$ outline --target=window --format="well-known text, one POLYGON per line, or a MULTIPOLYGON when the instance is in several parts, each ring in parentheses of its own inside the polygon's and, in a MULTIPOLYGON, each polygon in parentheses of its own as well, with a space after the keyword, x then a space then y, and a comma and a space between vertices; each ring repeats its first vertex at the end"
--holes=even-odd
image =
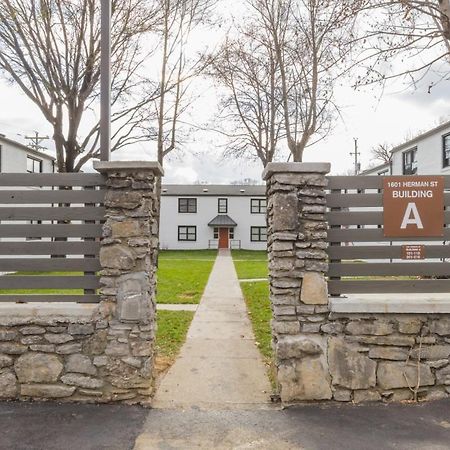
POLYGON ((442 136, 443 156, 443 167, 449 167, 450 165, 450 134, 449 134, 442 136))
POLYGON ((42 160, 37 159, 33 157, 27 155, 27 172, 30 173, 41 173, 42 171, 42 160))
POLYGON ((234 239, 234 228, 230 228, 229 231, 229 239, 234 239))
POLYGON ((254 214, 265 214, 266 212, 266 199, 251 199, 251 213, 254 214))
POLYGON ((416 158, 417 148, 415 148, 405 152, 402 154, 403 160, 403 175, 412 175, 417 173, 417 163, 416 158))
POLYGON ((224 198, 219 198, 218 201, 218 213, 220 214, 224 214, 228 212, 228 199, 224 198))
POLYGON ((267 228, 265 227, 251 227, 251 241, 254 242, 263 242, 267 241, 267 228))
POLYGON ((213 235, 214 239, 218 239, 219 237, 219 228, 215 227, 213 230, 213 235))
POLYGON ((195 198, 179 198, 178 201, 178 212, 181 213, 196 213, 197 211, 197 199, 195 198))
POLYGON ((197 239, 197 227, 195 226, 179 226, 178 229, 178 241, 196 241, 197 239))

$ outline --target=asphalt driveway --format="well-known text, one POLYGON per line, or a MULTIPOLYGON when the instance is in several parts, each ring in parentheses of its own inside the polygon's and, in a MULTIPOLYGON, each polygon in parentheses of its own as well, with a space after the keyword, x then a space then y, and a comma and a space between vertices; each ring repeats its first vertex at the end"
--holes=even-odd
POLYGON ((5 402, 0 404, 0 449, 5 450, 92 450, 105 449, 112 450, 137 449, 272 449, 343 450, 418 449, 431 450, 450 449, 450 401, 444 400, 414 405, 399 404, 343 405, 327 404, 299 406, 282 410, 218 411, 146 409, 136 406, 114 405, 89 405, 5 402))

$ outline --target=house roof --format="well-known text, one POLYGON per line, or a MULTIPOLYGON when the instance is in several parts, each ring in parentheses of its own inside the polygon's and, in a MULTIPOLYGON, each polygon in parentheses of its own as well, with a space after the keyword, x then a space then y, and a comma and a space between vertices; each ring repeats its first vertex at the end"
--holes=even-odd
POLYGON ((229 227, 233 227, 237 226, 237 223, 227 215, 217 215, 215 218, 210 221, 208 225, 214 227, 225 226, 229 227))
POLYGON ((33 149, 21 143, 8 138, 4 135, 0 133, 0 143, 3 142, 12 145, 21 149, 29 153, 30 154, 37 156, 41 158, 46 158, 54 161, 56 158, 48 154, 33 149))
POLYGON ((391 150, 392 153, 403 150, 408 147, 410 147, 417 143, 419 141, 434 134, 442 131, 450 127, 450 121, 447 121, 427 131, 422 133, 410 140, 395 147, 391 150))
POLYGON ((376 172, 383 169, 388 169, 389 167, 389 163, 385 163, 372 167, 368 168, 361 172, 360 175, 365 175, 369 173, 376 172))
POLYGON ((188 185, 166 184, 162 186, 162 196, 222 196, 226 197, 235 196, 260 196, 262 197, 266 195, 266 185, 188 185))

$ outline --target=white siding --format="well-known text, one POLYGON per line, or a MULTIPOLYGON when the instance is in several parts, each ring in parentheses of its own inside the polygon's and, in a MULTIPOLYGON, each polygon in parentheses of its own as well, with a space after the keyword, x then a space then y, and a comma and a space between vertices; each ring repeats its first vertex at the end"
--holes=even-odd
POLYGON ((412 141, 410 145, 405 144, 402 148, 393 154, 393 175, 402 175, 403 171, 402 163, 403 159, 403 153, 413 148, 417 148, 416 158, 417 162, 417 175, 432 175, 441 174, 445 175, 450 174, 450 167, 443 168, 443 148, 442 139, 444 135, 450 133, 450 125, 448 127, 440 130, 428 136, 412 141))
MULTIPOLYGON (((27 151, 21 146, 16 146, 8 142, 2 141, 0 138, 1 158, 1 172, 6 173, 23 173, 27 171, 27 151)), ((42 160, 42 171, 45 173, 53 173, 53 162, 51 158, 43 154, 42 157, 30 152, 30 156, 36 159, 42 160)))
POLYGON ((213 239, 213 227, 208 226, 208 223, 218 215, 218 198, 228 198, 228 211, 227 215, 237 223, 235 229, 234 240, 241 240, 241 246, 244 249, 261 250, 266 250, 266 242, 251 242, 250 233, 251 226, 257 226, 266 227, 266 221, 265 214, 251 214, 250 206, 251 198, 263 198, 265 197, 249 196, 200 196, 193 197, 184 196, 181 198, 197 198, 197 213, 178 213, 178 198, 181 197, 163 195, 161 202, 160 239, 162 249, 207 249, 209 241, 213 239), (197 241, 182 242, 178 241, 178 226, 197 226, 197 241))

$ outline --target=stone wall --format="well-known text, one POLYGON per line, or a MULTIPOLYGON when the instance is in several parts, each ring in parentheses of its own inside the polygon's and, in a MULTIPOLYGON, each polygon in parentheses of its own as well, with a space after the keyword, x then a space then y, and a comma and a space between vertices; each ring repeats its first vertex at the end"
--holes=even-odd
POLYGON ((325 213, 326 209, 325 190, 327 184, 326 175, 330 168, 329 164, 301 163, 271 163, 263 173, 268 186, 268 236, 270 295, 273 317, 272 322, 273 340, 281 398, 286 403, 309 400, 363 401, 429 399, 446 397, 450 391, 450 314, 360 314, 332 312, 328 299, 326 276, 328 267, 325 213))
POLYGON ((152 375, 156 309, 155 296, 155 276, 158 241, 158 219, 159 209, 154 190, 155 177, 162 174, 158 164, 143 162, 135 163, 113 162, 96 164, 96 168, 107 176, 107 189, 105 198, 106 216, 100 253, 101 271, 101 302, 95 305, 54 303, 17 305, 0 304, 0 399, 52 399, 91 402, 127 401, 142 402, 148 399, 152 392, 152 375))

